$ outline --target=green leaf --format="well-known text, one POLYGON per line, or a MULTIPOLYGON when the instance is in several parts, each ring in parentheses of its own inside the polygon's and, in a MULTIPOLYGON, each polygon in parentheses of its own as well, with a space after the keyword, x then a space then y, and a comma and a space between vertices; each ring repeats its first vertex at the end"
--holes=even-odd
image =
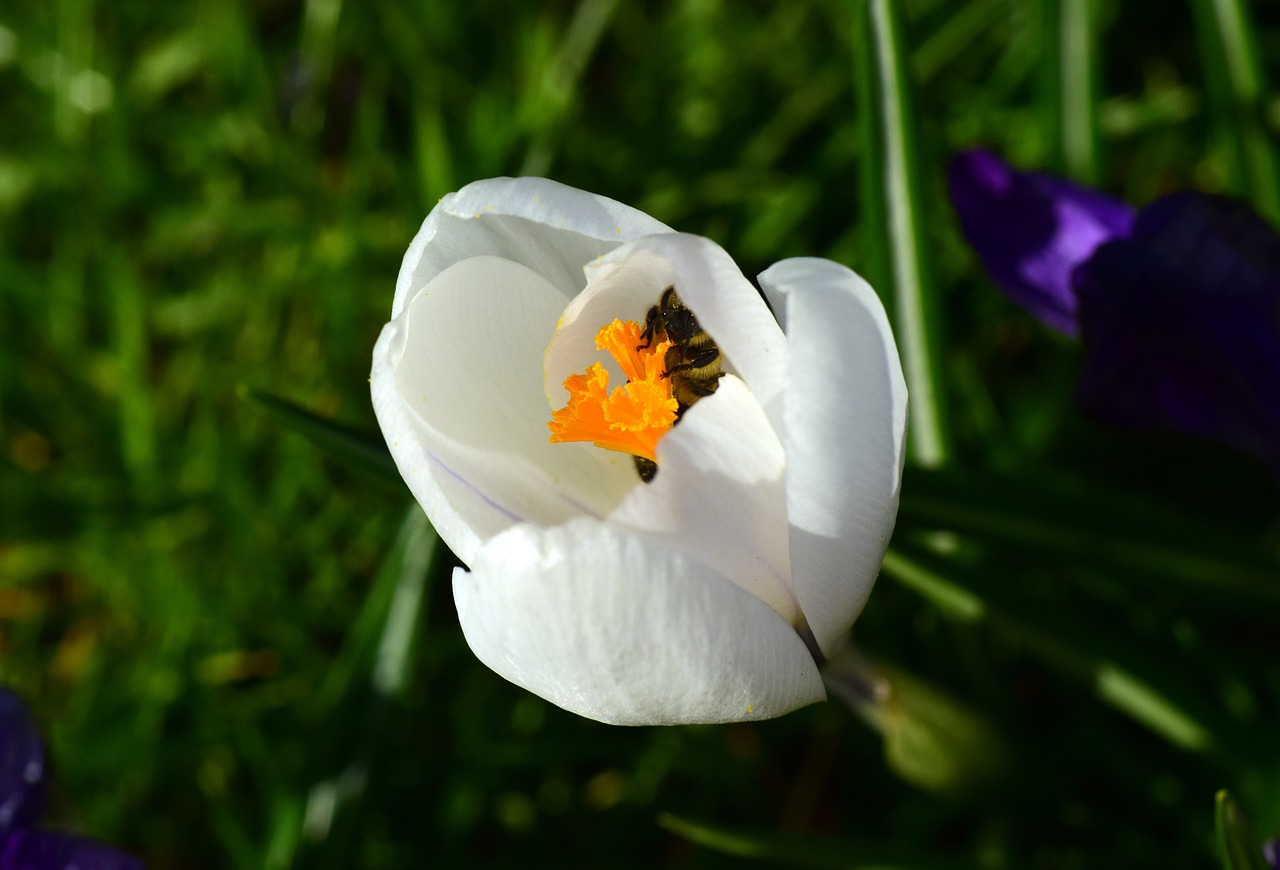
POLYGON ((660 826, 693 843, 732 856, 780 863, 790 866, 852 870, 940 870, 946 868, 964 870, 975 866, 951 856, 940 856, 899 845, 887 845, 859 840, 821 838, 733 829, 690 820, 668 813, 661 813, 657 821, 660 826))
POLYGON ((1265 865, 1260 847, 1249 822, 1236 800, 1225 788, 1217 792, 1215 803, 1215 826, 1218 851, 1224 870, 1268 870, 1265 865))
POLYGON ((243 386, 238 390, 241 397, 255 402, 285 427, 304 436, 316 446, 340 463, 390 482, 400 482, 400 475, 382 439, 352 427, 322 417, 288 400, 243 386))
POLYGON ((912 91, 899 4, 894 0, 860 0, 856 6, 853 47, 863 153, 860 162, 861 220, 866 261, 857 265, 874 286, 893 290, 888 303, 909 392, 909 452, 915 463, 928 467, 944 465, 950 450, 941 373, 940 319, 926 233, 912 91))

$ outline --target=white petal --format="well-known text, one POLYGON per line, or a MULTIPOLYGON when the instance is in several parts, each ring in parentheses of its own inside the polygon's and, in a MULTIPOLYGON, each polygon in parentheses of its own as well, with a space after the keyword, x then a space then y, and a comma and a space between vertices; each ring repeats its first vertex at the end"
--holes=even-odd
POLYGON ((906 428, 907 392, 896 347, 883 306, 867 282, 842 265, 814 257, 780 261, 758 277, 775 310, 784 310, 790 346, 783 439, 788 461, 787 484, 792 570, 800 603, 823 651, 830 652, 859 613, 874 582, 896 518, 906 428))
POLYGON ((409 298, 448 266, 467 257, 489 254, 513 260, 537 272, 572 298, 585 284, 582 267, 620 244, 645 235, 672 231, 668 227, 643 213, 615 201, 541 178, 496 178, 474 182, 444 197, 424 222, 405 255, 397 281, 393 317, 399 315, 409 298))
POLYGON ((791 579, 787 524, 786 459, 782 445, 755 398, 739 378, 725 375, 714 395, 701 399, 657 445, 658 474, 650 484, 633 487, 608 520, 625 528, 656 536, 664 543, 706 564, 773 608, 790 624, 800 624, 800 610, 791 579))
POLYGON ((470 572, 455 571, 454 594, 462 629, 472 649, 483 662, 505 678, 566 709, 599 721, 630 725, 726 722, 774 717, 826 697, 817 668, 799 636, 770 608, 696 561, 604 524, 584 519, 556 528, 514 527, 482 547, 470 572))
POLYGON ((384 327, 375 346, 370 382, 373 407, 380 427, 400 474, 442 538, 464 563, 470 563, 482 542, 518 520, 515 516, 487 499, 476 487, 453 472, 430 448, 434 435, 405 400, 396 381, 394 367, 404 343, 404 335, 398 322, 394 321, 384 327))
POLYGON ((557 288, 522 264, 485 255, 460 261, 437 275, 385 329, 377 347, 372 379, 375 409, 400 471, 447 543, 467 562, 481 540, 516 522, 558 523, 579 515, 605 516, 637 481, 631 459, 583 444, 552 445, 547 426, 550 415, 542 384, 542 356, 565 300, 557 288))
POLYGON ((786 372, 787 341, 767 305, 724 250, 706 238, 685 234, 670 233, 642 238, 617 249, 586 268, 588 287, 565 309, 554 343, 548 348, 546 382, 553 401, 563 395, 558 386, 567 375, 583 369, 591 360, 595 331, 615 318, 641 322, 667 286, 673 286, 720 348, 725 369, 741 376, 775 425, 781 423, 777 416, 786 372))

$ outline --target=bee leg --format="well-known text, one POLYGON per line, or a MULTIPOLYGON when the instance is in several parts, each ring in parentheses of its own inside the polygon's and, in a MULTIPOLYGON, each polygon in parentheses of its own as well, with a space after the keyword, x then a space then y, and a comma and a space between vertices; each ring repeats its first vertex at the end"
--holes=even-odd
POLYGON ((642 349, 648 348, 656 334, 661 319, 661 315, 656 305, 649 310, 646 315, 645 322, 645 327, 641 334, 643 341, 637 348, 642 349))
POLYGON ((664 358, 664 370, 661 377, 668 378, 672 372, 681 371, 684 367, 684 356, 686 348, 681 345, 676 345, 668 349, 664 358))
POLYGON ((641 480, 645 483, 649 483, 653 480, 657 473, 658 467, 656 463, 644 457, 637 456, 633 456, 634 464, 637 472, 641 480))
POLYGON ((673 366, 668 366, 663 376, 669 376, 672 372, 686 371, 705 367, 713 363, 720 355, 718 348, 712 347, 704 350, 695 357, 687 362, 681 362, 673 366))

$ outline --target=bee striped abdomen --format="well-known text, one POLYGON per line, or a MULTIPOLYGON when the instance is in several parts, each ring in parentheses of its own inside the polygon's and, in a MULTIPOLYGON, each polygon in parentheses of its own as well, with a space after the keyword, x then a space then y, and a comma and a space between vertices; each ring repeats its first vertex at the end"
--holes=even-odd
MULTIPOLYGON (((702 329, 692 311, 683 305, 672 285, 662 291, 658 304, 647 313, 639 347, 645 348, 656 342, 669 340, 672 344, 664 356, 664 377, 669 378, 673 397, 677 400, 677 424, 680 416, 699 400, 714 393, 723 374, 721 354, 714 340, 702 329)), ((636 469, 644 483, 650 482, 657 473, 657 465, 649 460, 636 457, 636 469)))

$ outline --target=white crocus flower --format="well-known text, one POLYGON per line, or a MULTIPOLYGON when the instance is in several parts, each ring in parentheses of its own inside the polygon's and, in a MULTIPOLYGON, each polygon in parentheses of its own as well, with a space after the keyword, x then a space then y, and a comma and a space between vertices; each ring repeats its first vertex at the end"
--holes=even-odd
POLYGON ((399 470, 443 539, 470 569, 454 572, 454 596, 463 632, 476 655, 500 675, 566 709, 614 724, 704 723, 769 718, 825 698, 820 664, 840 646, 872 587, 894 523, 898 500, 907 400, 897 352, 881 303, 863 279, 832 261, 805 258, 782 261, 758 276, 770 308, 722 249, 705 238, 682 234, 629 207, 546 179, 480 180, 443 199, 427 218, 402 263, 391 317, 375 347, 371 382, 375 411, 399 470), (621 368, 594 344, 614 320, 641 325, 666 287, 672 287, 719 349, 723 372, 715 392, 687 408, 673 428, 649 431, 659 473, 642 483, 632 456, 590 443, 550 443, 547 421, 571 399, 564 382, 601 361, 612 389, 627 383, 621 368))

